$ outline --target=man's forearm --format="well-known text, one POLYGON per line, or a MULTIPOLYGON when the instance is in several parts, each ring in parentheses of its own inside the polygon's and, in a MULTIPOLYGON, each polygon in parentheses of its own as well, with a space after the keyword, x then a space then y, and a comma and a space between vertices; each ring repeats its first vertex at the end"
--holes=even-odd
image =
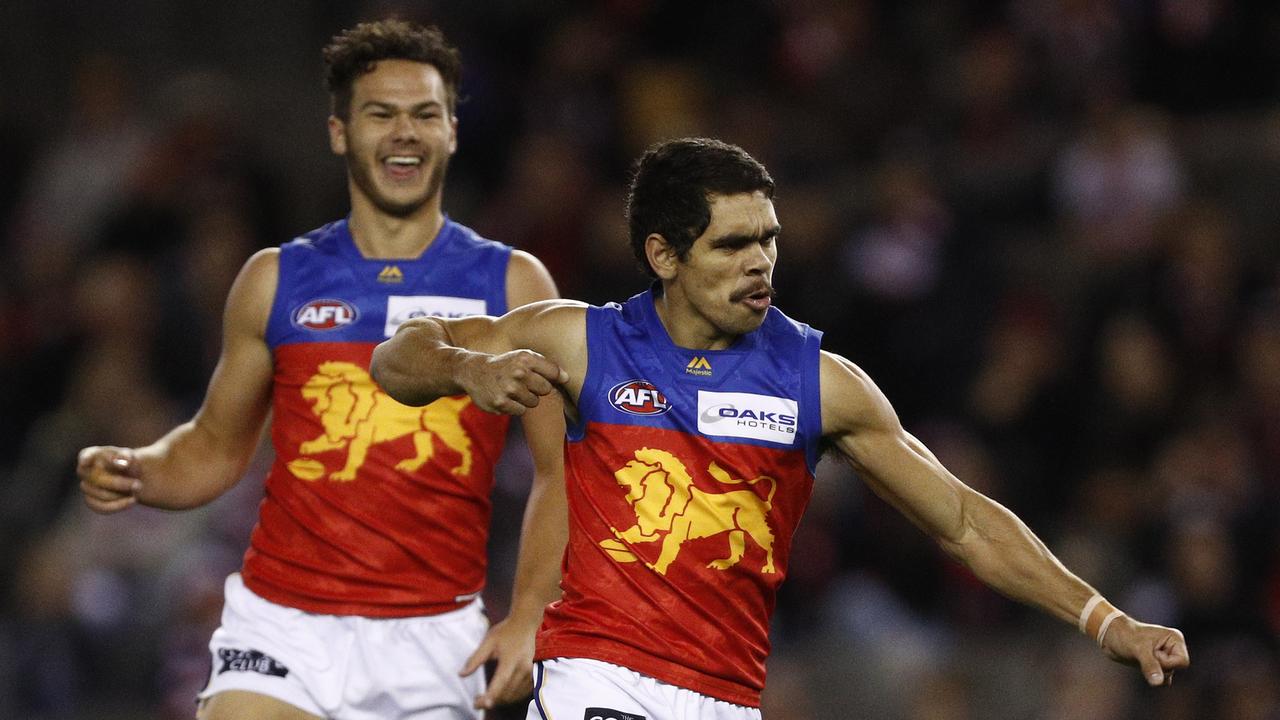
POLYGON ((439 398, 466 392, 455 379, 457 366, 472 352, 451 345, 449 333, 443 324, 432 318, 418 318, 407 322, 389 339, 374 348, 370 367, 371 375, 381 388, 400 403, 413 406, 423 406, 439 398))
POLYGON ((540 621, 543 609, 549 603, 560 597, 560 568, 567 539, 567 510, 562 479, 535 478, 525 509, 511 603, 510 617, 535 625, 540 621))
POLYGON ((1002 594, 1015 600, 1035 606, 1067 622, 1074 622, 1094 590, 1068 570, 1015 514, 981 494, 975 493, 966 499, 967 530, 959 543, 944 543, 944 547, 967 566, 985 583, 1002 594))
POLYGON ((238 482, 246 469, 256 447, 256 441, 251 438, 236 440, 215 438, 197 419, 178 426, 153 444, 134 450, 135 476, 141 480, 141 488, 137 493, 138 502, 144 505, 170 510, 181 510, 199 507, 215 499, 238 482))

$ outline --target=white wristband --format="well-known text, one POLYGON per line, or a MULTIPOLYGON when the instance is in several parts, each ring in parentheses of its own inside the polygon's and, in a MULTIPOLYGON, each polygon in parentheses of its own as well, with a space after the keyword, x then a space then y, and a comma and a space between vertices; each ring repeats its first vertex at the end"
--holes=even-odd
POLYGON ((1087 622, 1091 614, 1098 604, 1105 602, 1101 594, 1095 593, 1086 603, 1079 617, 1079 629, 1082 634, 1087 634, 1087 622))
POLYGON ((1100 626, 1096 640, 1099 647, 1103 647, 1105 637, 1110 625, 1117 618, 1123 615, 1122 611, 1115 609, 1105 617, 1100 626))

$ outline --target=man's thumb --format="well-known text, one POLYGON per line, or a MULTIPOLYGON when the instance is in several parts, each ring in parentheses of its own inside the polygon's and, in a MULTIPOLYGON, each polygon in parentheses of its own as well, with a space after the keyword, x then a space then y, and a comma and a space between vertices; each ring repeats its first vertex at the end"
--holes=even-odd
POLYGON ((1164 680, 1164 674, 1163 669, 1155 655, 1154 650, 1150 650, 1141 660, 1141 668, 1145 678, 1150 686, 1159 686, 1163 684, 1164 680))

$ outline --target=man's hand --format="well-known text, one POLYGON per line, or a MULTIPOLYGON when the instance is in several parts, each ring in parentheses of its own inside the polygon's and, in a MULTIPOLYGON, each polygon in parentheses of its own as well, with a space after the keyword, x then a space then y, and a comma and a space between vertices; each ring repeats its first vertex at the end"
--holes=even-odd
POLYGON ((533 691, 532 666, 535 645, 534 640, 536 627, 514 622, 512 618, 508 617, 491 628, 476 650, 467 660, 460 672, 462 676, 470 675, 490 660, 497 659, 497 665, 484 694, 475 698, 474 707, 478 709, 491 710, 497 706, 516 702, 528 697, 533 691))
POLYGON ((516 350, 497 355, 471 354, 460 367, 456 379, 477 406, 485 411, 520 416, 528 409, 538 405, 540 398, 555 391, 555 385, 568 382, 568 373, 542 355, 529 350, 516 350))
POLYGON ((77 473, 80 479, 80 487, 86 503, 92 510, 105 514, 113 513, 126 509, 137 502, 137 496, 143 485, 138 476, 134 453, 130 449, 106 446, 85 447, 78 456, 77 473))
POLYGON ((1150 686, 1171 685, 1175 670, 1186 668, 1190 663, 1188 650, 1182 633, 1178 629, 1138 622, 1127 616, 1118 617, 1108 630, 1104 638, 1104 651, 1114 660, 1139 667, 1150 686))

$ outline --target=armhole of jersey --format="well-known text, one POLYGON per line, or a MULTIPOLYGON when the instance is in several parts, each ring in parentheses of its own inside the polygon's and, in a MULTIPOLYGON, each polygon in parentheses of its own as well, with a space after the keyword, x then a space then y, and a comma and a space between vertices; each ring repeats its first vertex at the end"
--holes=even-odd
POLYGON ((293 253, 286 251, 287 246, 280 246, 277 258, 277 281, 265 332, 265 342, 273 352, 282 343, 287 334, 289 320, 288 315, 289 309, 282 306, 282 299, 285 293, 286 264, 293 253))
POLYGON ((805 433, 805 449, 807 465, 811 475, 816 474, 816 467, 819 461, 822 441, 822 412, 820 380, 821 346, 822 332, 806 325, 803 346, 803 356, 801 376, 802 422, 806 428, 813 428, 813 431, 805 433))
POLYGON ((597 396, 598 379, 592 369, 592 348, 604 347, 599 336, 603 331, 605 309, 589 306, 585 312, 587 361, 582 387, 578 398, 576 418, 572 419, 566 417, 566 440, 570 442, 581 441, 585 435, 588 414, 593 414, 595 408, 591 407, 597 396))
POLYGON ((487 314, 494 317, 500 317, 510 311, 509 296, 510 292, 508 287, 510 263, 512 255, 512 248, 504 245, 499 247, 497 261, 491 264, 495 269, 496 278, 488 287, 499 289, 495 292, 491 292, 490 302, 494 305, 488 308, 487 314))

